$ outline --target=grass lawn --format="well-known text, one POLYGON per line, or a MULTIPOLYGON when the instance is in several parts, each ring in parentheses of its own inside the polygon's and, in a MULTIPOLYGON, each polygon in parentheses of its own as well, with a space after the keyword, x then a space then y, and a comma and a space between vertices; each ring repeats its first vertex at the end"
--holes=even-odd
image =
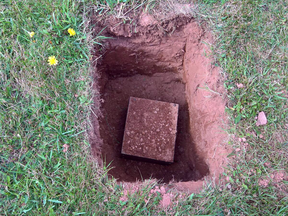
MULTIPOLYGON (((150 190, 156 183, 147 181, 139 191, 129 196, 127 201, 119 201, 124 192, 122 186, 107 178, 106 168, 99 168, 90 157, 90 148, 86 131, 89 126, 89 118, 92 101, 92 83, 90 63, 91 56, 90 50, 93 45, 101 42, 101 37, 92 39, 89 22, 90 10, 108 10, 110 4, 112 13, 117 4, 116 0, 103 1, 73 0, 1 0, 0 5, 0 186, 0 215, 172 215, 288 215, 288 181, 282 177, 288 173, 288 33, 288 2, 284 0, 260 0, 256 1, 248 0, 239 1, 235 0, 203 0, 197 2, 196 18, 202 23, 206 22, 215 36, 215 43, 212 47, 216 64, 222 68, 228 100, 227 112, 231 118, 230 126, 231 144, 235 150, 230 155, 233 159, 224 173, 225 185, 213 188, 209 183, 201 193, 183 195, 168 209, 159 208, 161 196, 149 194, 150 190), (255 118, 261 110, 265 113, 269 122, 265 125, 257 126, 255 118), (56 65, 49 65, 48 60, 52 55, 58 61, 56 65)), ((142 6, 149 9, 156 5, 154 1, 120 0, 127 7, 142 6)))

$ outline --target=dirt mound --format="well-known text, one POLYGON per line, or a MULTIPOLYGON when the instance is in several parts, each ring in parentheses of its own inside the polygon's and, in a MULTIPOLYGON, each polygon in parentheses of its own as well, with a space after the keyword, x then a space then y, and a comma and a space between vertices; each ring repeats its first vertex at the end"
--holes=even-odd
MULTIPOLYGON (((103 159, 106 164, 110 164, 113 168, 108 173, 120 181, 133 182, 137 180, 156 178, 165 183, 173 183, 177 188, 195 190, 202 186, 204 177, 218 178, 227 159, 227 152, 225 142, 227 135, 223 130, 226 119, 225 114, 225 101, 222 95, 224 89, 220 80, 219 69, 211 65, 211 61, 206 55, 211 51, 203 41, 211 43, 211 36, 191 18, 182 16, 177 16, 171 19, 159 22, 150 15, 142 13, 134 24, 123 24, 116 20, 108 20, 104 23, 97 23, 97 32, 104 26, 108 26, 102 33, 113 38, 105 41, 105 49, 101 51, 102 57, 97 63, 95 71, 95 91, 100 93, 95 96, 95 105, 94 114, 94 132, 91 136, 91 145, 95 156, 99 161, 103 159), (166 165, 126 159, 121 156, 121 148, 129 99, 131 96, 179 104, 178 132, 176 141, 175 160, 174 164, 166 165)), ((99 56, 98 51, 95 58, 99 56)))

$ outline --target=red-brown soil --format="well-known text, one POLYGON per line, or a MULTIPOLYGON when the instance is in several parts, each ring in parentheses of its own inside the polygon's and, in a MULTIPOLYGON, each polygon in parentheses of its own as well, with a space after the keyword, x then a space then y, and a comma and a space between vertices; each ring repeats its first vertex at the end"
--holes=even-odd
MULTIPOLYGON (((94 130, 90 135, 92 151, 100 163, 102 159, 114 169, 109 170, 110 175, 121 181, 131 182, 155 177, 165 183, 171 183, 179 189, 199 190, 203 184, 205 177, 217 180, 222 171, 227 159, 227 135, 224 130, 226 121, 225 110, 225 101, 223 97, 224 90, 218 68, 214 67, 208 57, 210 50, 206 44, 213 43, 210 35, 191 18, 178 16, 171 19, 159 22, 149 15, 142 13, 136 25, 122 24, 116 25, 120 20, 108 20, 96 25, 101 26, 108 26, 102 33, 113 38, 106 40, 105 47, 101 52, 102 58, 97 61, 95 72, 95 105, 93 118, 94 130), (131 96, 179 104, 178 130, 175 148, 175 163, 168 165, 126 159, 121 156, 121 148, 129 99, 131 96)), ((95 31, 100 31, 97 27, 95 31)))

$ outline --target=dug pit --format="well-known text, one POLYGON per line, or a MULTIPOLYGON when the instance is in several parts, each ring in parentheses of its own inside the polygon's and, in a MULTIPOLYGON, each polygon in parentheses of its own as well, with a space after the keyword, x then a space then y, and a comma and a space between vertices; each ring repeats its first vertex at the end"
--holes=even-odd
POLYGON ((227 151, 225 146, 226 134, 224 130, 225 114, 225 101, 222 95, 224 91, 221 84, 219 70, 210 63, 208 45, 212 40, 208 33, 194 19, 185 17, 177 17, 157 23, 150 15, 140 16, 137 25, 106 23, 107 29, 102 33, 112 38, 105 41, 105 48, 101 52, 101 58, 97 61, 94 88, 96 92, 93 125, 94 123, 94 132, 91 141, 92 150, 98 161, 102 161, 111 168, 109 174, 120 181, 133 182, 146 179, 155 178, 164 183, 175 182, 180 187, 188 188, 196 181, 203 182, 204 177, 217 178, 222 171, 222 167, 226 162, 227 151), (121 151, 127 112, 130 97, 142 98, 179 104, 179 113, 175 146, 174 163, 168 165, 128 159, 121 155, 121 151))

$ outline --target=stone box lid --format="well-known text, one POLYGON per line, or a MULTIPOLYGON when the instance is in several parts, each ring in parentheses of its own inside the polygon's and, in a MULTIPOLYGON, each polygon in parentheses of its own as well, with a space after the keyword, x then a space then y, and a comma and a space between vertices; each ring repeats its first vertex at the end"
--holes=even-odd
POLYGON ((121 153, 125 155, 143 159, 154 160, 167 163, 173 163, 174 159, 176 135, 177 131, 177 125, 179 105, 178 104, 165 102, 134 97, 130 97, 126 121, 121 153))

